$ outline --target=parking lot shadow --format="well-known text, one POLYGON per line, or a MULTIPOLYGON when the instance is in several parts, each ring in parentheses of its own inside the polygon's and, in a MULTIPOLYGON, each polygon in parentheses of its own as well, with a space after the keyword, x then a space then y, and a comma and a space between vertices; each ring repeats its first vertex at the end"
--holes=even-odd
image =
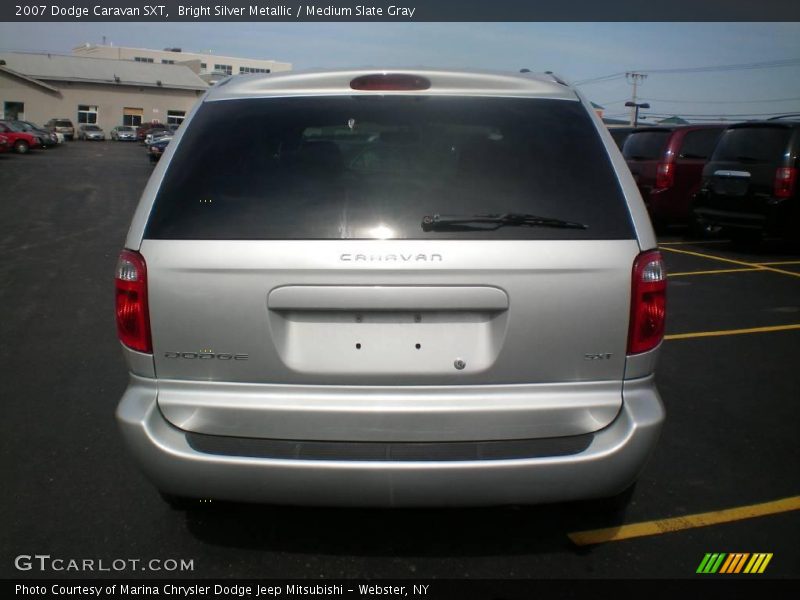
POLYGON ((572 544, 566 535, 572 530, 600 527, 609 527, 623 522, 625 509, 601 502, 576 502, 536 506, 457 509, 387 509, 287 507, 219 502, 185 511, 188 528, 193 536, 206 543, 220 546, 297 553, 342 555, 447 557, 458 556, 515 555, 558 551, 582 554, 588 551, 572 544))

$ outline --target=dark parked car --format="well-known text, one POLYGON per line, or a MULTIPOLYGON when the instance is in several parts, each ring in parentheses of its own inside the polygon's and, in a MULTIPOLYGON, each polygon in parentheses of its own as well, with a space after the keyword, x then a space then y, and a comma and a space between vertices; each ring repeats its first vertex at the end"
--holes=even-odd
POLYGON ((704 168, 702 188, 694 200, 694 214, 698 225, 707 228, 721 228, 737 241, 756 241, 767 233, 789 238, 800 238, 800 208, 798 204, 797 178, 800 165, 800 120, 781 120, 734 124, 725 131, 711 159, 704 168))
POLYGON ((150 161, 154 163, 158 161, 172 138, 173 137, 167 137, 169 138, 164 138, 150 144, 148 149, 148 153, 150 161))
POLYGON ((625 142, 632 132, 633 132, 637 129, 633 127, 611 127, 609 131, 617 146, 621 151, 623 147, 625 142))
POLYGON ((50 120, 45 124, 45 128, 52 131, 63 134, 66 140, 73 140, 75 135, 75 129, 71 120, 63 118, 55 118, 50 120))
POLYGON ((715 124, 711 125, 693 125, 673 127, 654 127, 640 128, 632 132, 624 143, 623 154, 634 177, 653 221, 657 225, 688 225, 691 220, 691 199, 700 188, 703 168, 711 155, 726 125, 715 124))
POLYGON ((40 142, 38 137, 29 133, 24 131, 21 127, 15 125, 11 122, 7 121, 0 121, 0 133, 6 137, 16 153, 25 154, 31 149, 40 147, 40 142))
POLYGON ((11 122, 26 132, 38 138, 42 148, 55 147, 58 143, 58 139, 55 133, 37 126, 34 123, 27 121, 16 120, 11 122))

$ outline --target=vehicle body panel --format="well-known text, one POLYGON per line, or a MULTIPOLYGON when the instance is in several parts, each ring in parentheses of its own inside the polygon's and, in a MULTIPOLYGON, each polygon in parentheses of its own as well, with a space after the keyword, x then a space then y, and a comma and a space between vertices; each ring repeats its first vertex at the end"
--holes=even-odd
MULTIPOLYGON (((117 410, 117 418, 128 447, 151 480, 164 492, 180 496, 267 503, 327 506, 476 506, 526 504, 610 496, 628 487, 637 477, 658 439, 664 417, 664 410, 651 377, 624 383, 622 411, 610 426, 590 436, 589 444, 573 454, 492 460, 477 456, 471 460, 338 460, 335 445, 327 460, 242 456, 242 450, 224 454, 198 450, 192 445, 190 435, 165 421, 156 403, 158 391, 154 380, 133 377, 117 410)), ((241 438, 223 438, 224 442, 242 446, 241 438)))
MULTIPOLYGON (((155 226, 164 213, 155 200, 170 184, 164 174, 186 154, 199 105, 187 117, 156 166, 132 222, 125 246, 140 253, 146 263, 153 355, 123 348, 132 376, 117 413, 128 443, 158 487, 168 493, 299 504, 400 505, 501 504, 602 496, 619 492, 637 476, 659 433, 664 411, 651 377, 659 349, 627 357, 632 265, 642 250, 656 247, 646 210, 613 139, 586 100, 553 77, 412 70, 433 82, 424 97, 518 98, 577 103, 584 111, 612 171, 630 224, 624 235, 603 237, 602 228, 580 232, 503 230, 493 237, 485 233, 436 239, 277 239, 193 238, 191 232, 176 238, 155 226), (296 446, 292 457, 267 453, 296 446), (526 455, 535 446, 553 451, 526 455)), ((204 97, 206 103, 279 98, 368 98, 375 94, 352 91, 350 80, 373 71, 341 71, 223 80, 204 97)), ((197 202, 234 202, 223 195, 197 202)), ((383 90, 382 96, 421 96, 383 90)), ((186 186, 167 193, 195 194, 186 186)))

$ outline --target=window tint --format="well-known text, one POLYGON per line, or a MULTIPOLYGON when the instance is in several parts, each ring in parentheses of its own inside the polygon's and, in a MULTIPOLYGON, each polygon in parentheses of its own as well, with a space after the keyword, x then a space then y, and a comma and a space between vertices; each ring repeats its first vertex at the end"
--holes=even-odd
POLYGON ((626 129, 610 129, 609 131, 617 146, 621 151, 627 138, 631 135, 631 131, 626 129))
POLYGON ((791 133, 791 129, 780 127, 762 126, 764 127, 748 127, 734 128, 727 130, 721 138, 713 156, 713 161, 761 162, 766 163, 779 163, 787 150, 788 143, 791 133))
POLYGON ((463 98, 424 96, 341 96, 337 97, 259 99, 207 102, 201 107, 184 134, 160 187, 146 232, 148 238, 175 239, 367 239, 377 237, 427 239, 443 238, 466 239, 631 239, 633 233, 624 199, 600 138, 584 108, 575 101, 496 98, 463 98), (507 227, 492 231, 422 231, 424 215, 527 213, 585 223, 588 230, 507 227))
POLYGON ((682 145, 680 149, 679 158, 696 159, 708 159, 711 155, 724 129, 703 129, 689 132, 684 136, 682 145))
POLYGON ((626 140, 623 147, 623 154, 626 159, 641 160, 651 160, 660 159, 664 153, 668 139, 671 135, 671 131, 666 130, 664 131, 651 131, 633 132, 626 140))

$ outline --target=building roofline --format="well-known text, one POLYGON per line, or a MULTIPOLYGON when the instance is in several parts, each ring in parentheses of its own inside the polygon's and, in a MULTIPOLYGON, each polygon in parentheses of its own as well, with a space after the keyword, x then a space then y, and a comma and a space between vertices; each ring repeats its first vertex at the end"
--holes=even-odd
POLYGON ((44 88, 50 91, 57 93, 62 92, 59 89, 49 85, 40 80, 21 73, 9 68, 4 65, 0 65, 0 71, 4 72, 29 82, 33 84, 44 88))
MULTIPOLYGON (((61 77, 56 75, 25 75, 6 66, 0 66, 22 78, 41 85, 57 92, 62 91, 42 83, 42 81, 54 81, 108 84, 122 86, 148 87, 158 89, 171 89, 205 91, 209 89, 209 85, 186 85, 167 83, 160 85, 153 82, 144 82, 125 79, 118 81, 107 79, 85 78, 74 76, 61 77)), ((116 59, 47 52, 9 52, 8 54, 54 57, 59 57, 74 60, 92 60, 108 62, 121 62, 116 59)), ((179 64, 157 64, 158 68, 165 69, 188 69, 199 79, 198 75, 187 66, 179 64)), ((136 61, 123 61, 133 63, 136 61)))
POLYGON ((41 80, 54 81, 59 81, 85 83, 96 83, 100 84, 133 87, 146 87, 158 89, 173 89, 186 90, 207 91, 210 86, 191 86, 171 84, 165 84, 159 85, 155 83, 123 80, 117 82, 105 79, 84 78, 76 77, 43 76, 41 80))
MULTIPOLYGON (((291 65, 293 63, 271 59, 247 57, 240 57, 225 55, 219 55, 212 52, 206 52, 190 50, 181 50, 181 52, 173 52, 169 50, 162 50, 151 48, 145 48, 126 46, 114 46, 98 44, 91 44, 88 46, 81 44, 72 49, 73 52, 81 49, 96 48, 108 48, 144 51, 166 53, 177 56, 189 54, 200 56, 212 56, 219 59, 229 59, 238 61, 247 60, 271 62, 281 64, 291 65)), ((73 53, 69 56, 75 56, 73 53)), ((92 57, 96 59, 101 57, 92 57)), ((121 59, 124 60, 131 60, 129 59, 121 59)))

